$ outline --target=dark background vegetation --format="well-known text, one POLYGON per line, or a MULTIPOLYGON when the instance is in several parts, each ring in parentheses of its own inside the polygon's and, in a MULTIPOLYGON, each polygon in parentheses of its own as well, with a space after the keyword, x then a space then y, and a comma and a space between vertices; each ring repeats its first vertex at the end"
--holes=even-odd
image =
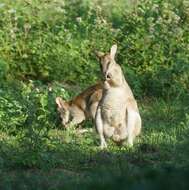
MULTIPOLYGON (((188 94, 189 84, 189 1, 184 0, 68 0, 1 0, 0 5, 0 153, 0 189, 53 189, 74 187, 74 189, 113 189, 117 187, 132 189, 150 189, 154 188, 188 189, 187 177, 188 173, 188 156, 189 98, 188 94), (108 51, 115 42, 118 46, 116 60, 122 67, 124 74, 138 101, 143 121, 143 133, 132 149, 125 147, 120 148, 110 142, 110 148, 106 151, 100 151, 98 147, 98 136, 93 132, 81 135, 74 129, 66 131, 61 127, 54 100, 56 96, 61 96, 67 100, 76 95, 90 85, 100 80, 101 77, 98 62, 94 54, 95 50, 108 51)), ((88 121, 83 127, 92 128, 93 124, 88 121)))

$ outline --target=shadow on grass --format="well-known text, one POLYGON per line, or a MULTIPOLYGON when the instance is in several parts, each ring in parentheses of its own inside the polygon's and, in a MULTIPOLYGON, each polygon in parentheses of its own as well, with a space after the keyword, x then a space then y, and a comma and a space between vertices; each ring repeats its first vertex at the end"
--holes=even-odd
MULTIPOLYGON (((16 148, 16 146, 1 142, 0 171, 0 189, 36 189, 34 190, 43 189, 116 189, 179 189, 188 189, 189 185, 188 180, 189 170, 187 164, 178 168, 175 163, 169 163, 169 159, 162 150, 155 146, 147 144, 139 144, 133 149, 122 149, 115 147, 111 147, 110 150, 105 151, 101 151, 98 149, 92 149, 73 144, 63 144, 54 151, 46 150, 42 152, 23 152, 16 148), (28 162, 25 161, 27 155, 28 162), (33 155, 34 158, 28 157, 33 155), (32 161, 32 165, 28 163, 32 161)), ((184 142, 185 143, 178 146, 188 146, 189 142, 184 142)))

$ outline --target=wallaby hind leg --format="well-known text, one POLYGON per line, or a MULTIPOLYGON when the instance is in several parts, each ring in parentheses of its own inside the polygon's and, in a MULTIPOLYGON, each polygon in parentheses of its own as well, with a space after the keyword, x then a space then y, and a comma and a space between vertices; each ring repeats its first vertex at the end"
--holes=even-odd
POLYGON ((101 149, 107 148, 107 145, 105 140, 103 128, 103 124, 101 116, 101 110, 102 109, 98 108, 96 114, 95 121, 96 129, 98 133, 100 136, 100 145, 101 149))
POLYGON ((133 142, 136 136, 135 131, 136 126, 138 119, 138 113, 136 111, 130 110, 128 108, 127 113, 128 114, 127 121, 127 125, 128 139, 127 139, 129 146, 133 146, 133 142))

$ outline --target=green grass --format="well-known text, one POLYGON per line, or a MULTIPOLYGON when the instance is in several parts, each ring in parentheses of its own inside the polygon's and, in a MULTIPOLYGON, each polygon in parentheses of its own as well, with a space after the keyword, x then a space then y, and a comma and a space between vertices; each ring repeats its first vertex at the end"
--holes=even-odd
POLYGON ((92 128, 92 123, 88 122, 82 127, 88 129, 88 132, 80 133, 81 127, 77 128, 73 128, 66 131, 61 128, 57 128, 49 130, 47 140, 43 144, 43 149, 38 149, 34 152, 23 146, 18 137, 11 136, 1 132, 0 139, 0 185, 1 189, 59 189, 64 188, 81 189, 97 189, 121 187, 128 187, 131 189, 137 189, 144 188, 148 189, 168 186, 174 188, 181 184, 183 190, 188 185, 184 175, 188 175, 188 170, 184 169, 188 167, 188 159, 189 151, 187 138, 189 121, 187 116, 184 111, 189 111, 188 107, 185 106, 185 101, 166 102, 162 100, 153 99, 143 101, 139 103, 143 120, 143 128, 141 136, 137 139, 133 148, 123 147, 119 147, 109 141, 109 148, 103 151, 99 149, 99 139, 97 134, 92 128), (171 182, 170 177, 176 180, 171 182), (178 181, 182 178, 183 182, 178 181))

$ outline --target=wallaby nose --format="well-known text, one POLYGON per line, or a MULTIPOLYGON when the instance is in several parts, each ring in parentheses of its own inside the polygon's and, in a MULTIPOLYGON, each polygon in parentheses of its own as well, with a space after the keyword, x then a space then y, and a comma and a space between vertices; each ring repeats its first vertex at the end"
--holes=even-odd
POLYGON ((106 73, 105 78, 107 80, 109 80, 111 78, 109 73, 106 73))

